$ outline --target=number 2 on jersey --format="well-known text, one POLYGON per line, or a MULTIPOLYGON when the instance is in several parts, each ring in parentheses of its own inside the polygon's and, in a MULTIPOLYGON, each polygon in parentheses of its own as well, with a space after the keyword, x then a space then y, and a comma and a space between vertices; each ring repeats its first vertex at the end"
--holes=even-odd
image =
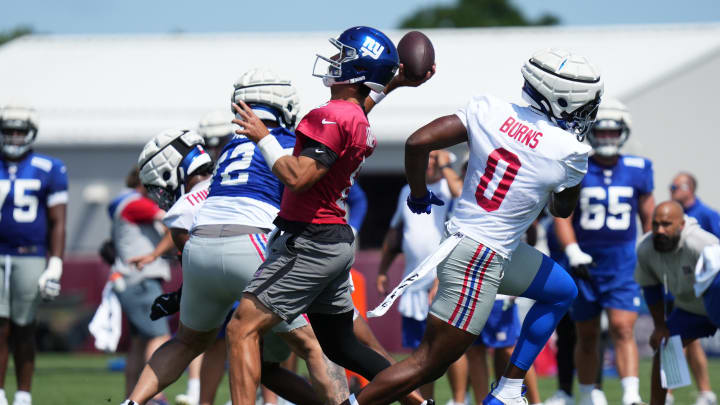
POLYGON ((517 155, 503 148, 497 148, 488 157, 487 165, 476 190, 475 195, 478 204, 484 209, 489 212, 497 210, 500 206, 505 197, 521 166, 520 160, 517 155), (490 199, 485 196, 489 185, 494 178, 500 161, 504 161, 507 166, 494 191, 490 199))
POLYGON ((251 142, 245 142, 235 147, 231 153, 226 152, 220 159, 218 163, 218 167, 220 167, 228 157, 231 160, 236 158, 242 153, 242 157, 229 163, 221 173, 221 185, 228 186, 247 183, 249 178, 249 173, 243 173, 251 164, 252 158, 254 154, 255 144, 251 142), (238 177, 234 177, 236 173, 238 177))

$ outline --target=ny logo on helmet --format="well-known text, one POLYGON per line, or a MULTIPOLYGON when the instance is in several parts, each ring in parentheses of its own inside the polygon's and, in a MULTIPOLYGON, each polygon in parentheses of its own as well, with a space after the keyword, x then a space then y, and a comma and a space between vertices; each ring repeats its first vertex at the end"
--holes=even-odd
POLYGON ((377 42, 371 37, 367 36, 360 51, 363 57, 368 55, 375 60, 379 58, 385 48, 384 46, 377 42))

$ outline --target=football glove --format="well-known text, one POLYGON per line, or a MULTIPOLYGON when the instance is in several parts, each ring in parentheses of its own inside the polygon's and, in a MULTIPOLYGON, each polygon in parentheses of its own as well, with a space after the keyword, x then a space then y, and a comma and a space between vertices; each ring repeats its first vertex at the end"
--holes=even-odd
POLYGON ((565 248, 565 252, 567 256, 573 277, 584 280, 590 280, 590 273, 589 269, 593 264, 593 257, 582 251, 577 243, 572 243, 565 248))
POLYGON ((421 198, 415 198, 411 196, 413 195, 408 195, 407 201, 407 205, 411 211, 416 214, 431 214, 431 205, 443 206, 445 203, 432 192, 428 190, 425 196, 421 198))
POLYGON ((154 321, 163 317, 174 314, 179 311, 181 298, 182 286, 179 289, 173 292, 162 294, 155 299, 151 307, 150 319, 154 321))
POLYGON ((47 267, 38 280, 39 291, 42 298, 47 301, 52 300, 58 296, 60 292, 60 279, 62 275, 62 259, 55 256, 53 256, 48 259, 47 267))

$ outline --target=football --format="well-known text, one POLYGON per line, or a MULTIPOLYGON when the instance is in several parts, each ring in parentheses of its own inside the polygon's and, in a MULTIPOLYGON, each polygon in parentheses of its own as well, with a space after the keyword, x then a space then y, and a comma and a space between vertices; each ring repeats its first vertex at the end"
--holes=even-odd
POLYGON ((405 34, 398 44, 397 48, 400 61, 404 66, 405 73, 408 78, 412 80, 421 80, 431 68, 435 61, 435 54, 433 45, 427 36, 421 32, 417 31, 412 31, 405 34))

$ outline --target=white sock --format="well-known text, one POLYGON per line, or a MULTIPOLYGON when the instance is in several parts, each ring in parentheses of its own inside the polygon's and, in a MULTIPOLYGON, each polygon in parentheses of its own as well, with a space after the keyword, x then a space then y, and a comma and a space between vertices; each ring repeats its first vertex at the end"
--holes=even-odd
POLYGON ((193 379, 188 379, 187 388, 187 395, 192 398, 196 398, 195 397, 199 398, 200 390, 200 379, 198 378, 191 378, 193 379))
POLYGON ((499 399, 511 399, 518 398, 522 396, 522 389, 523 379, 510 379, 502 376, 497 386, 492 394, 499 399))
POLYGON ((354 394, 350 394, 348 400, 350 404, 351 405, 359 405, 359 404, 354 394))
POLYGON ((593 384, 579 384, 579 391, 581 395, 589 395, 595 387, 595 385, 593 384))
POLYGON ((5 398, 6 395, 4 389, 0 389, 0 397, 5 398))
POLYGON ((31 395, 30 393, 26 391, 21 391, 19 390, 15 392, 14 399, 18 399, 28 402, 32 401, 31 400, 31 395))
POLYGON ((628 398, 631 402, 636 402, 640 399, 639 390, 639 378, 634 376, 629 376, 621 379, 621 384, 623 391, 623 399, 628 398))

